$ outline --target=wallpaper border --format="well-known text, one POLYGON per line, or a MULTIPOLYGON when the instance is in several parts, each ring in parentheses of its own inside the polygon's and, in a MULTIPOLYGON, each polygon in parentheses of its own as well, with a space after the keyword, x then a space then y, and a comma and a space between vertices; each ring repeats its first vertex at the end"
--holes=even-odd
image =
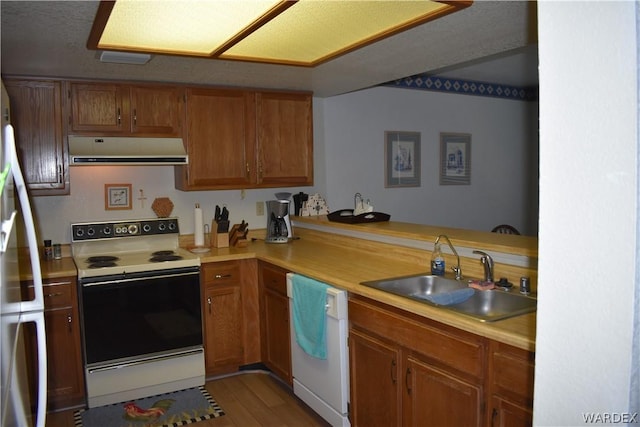
POLYGON ((425 74, 420 74, 399 79, 381 84, 380 86, 394 87, 423 90, 462 94, 525 101, 538 101, 538 87, 521 87, 467 80, 456 79, 433 76, 425 74))

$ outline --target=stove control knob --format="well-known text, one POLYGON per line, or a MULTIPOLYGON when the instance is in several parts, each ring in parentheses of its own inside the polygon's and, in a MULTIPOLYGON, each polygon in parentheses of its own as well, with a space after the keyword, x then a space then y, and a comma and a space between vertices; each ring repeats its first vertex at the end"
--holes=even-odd
POLYGON ((109 226, 105 226, 102 231, 103 235, 110 235, 111 233, 111 228, 109 226))
POLYGON ((82 237, 84 234, 84 230, 81 228, 77 228, 75 233, 77 237, 82 237))
POLYGON ((89 236, 93 236, 95 234, 95 230, 91 227, 87 229, 87 235, 89 236))
POLYGON ((130 224, 127 229, 129 234, 130 234, 134 235, 138 233, 138 225, 136 224, 130 224))
POLYGON ((162 222, 160 222, 158 227, 160 231, 164 231, 166 228, 166 224, 162 222))
POLYGON ((169 225, 169 230, 173 230, 171 231, 175 230, 176 226, 177 225, 173 222, 170 222, 169 225))
POLYGON ((151 226, 148 224, 144 224, 142 228, 143 231, 147 233, 151 230, 151 226))

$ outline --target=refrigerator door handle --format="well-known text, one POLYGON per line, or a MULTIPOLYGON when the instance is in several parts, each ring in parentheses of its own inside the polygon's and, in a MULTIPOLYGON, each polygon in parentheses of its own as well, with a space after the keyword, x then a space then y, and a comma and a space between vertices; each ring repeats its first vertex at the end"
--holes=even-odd
POLYGON ((15 186, 22 210, 30 256, 32 273, 34 285, 34 299, 30 301, 25 301, 21 303, 22 311, 44 310, 44 301, 42 283, 42 278, 39 255, 39 249, 37 240, 33 215, 24 179, 18 159, 13 128, 10 124, 4 127, 4 142, 8 149, 15 186))

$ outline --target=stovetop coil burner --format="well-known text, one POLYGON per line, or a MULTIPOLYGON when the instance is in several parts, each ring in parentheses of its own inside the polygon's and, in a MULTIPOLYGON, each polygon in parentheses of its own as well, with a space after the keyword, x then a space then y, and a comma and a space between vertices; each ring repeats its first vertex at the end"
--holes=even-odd
POLYGON ((116 262, 120 259, 115 256, 92 256, 86 259, 86 263, 88 264, 88 268, 92 269, 108 267, 113 267, 118 266, 116 262))
POLYGON ((104 256, 100 255, 102 256, 91 256, 87 258, 86 262, 91 264, 92 263, 113 262, 119 260, 119 258, 115 256, 104 256))
POLYGON ((152 257, 148 260, 151 262, 155 262, 174 261, 184 259, 181 255, 176 254, 174 250, 162 250, 151 253, 152 257))

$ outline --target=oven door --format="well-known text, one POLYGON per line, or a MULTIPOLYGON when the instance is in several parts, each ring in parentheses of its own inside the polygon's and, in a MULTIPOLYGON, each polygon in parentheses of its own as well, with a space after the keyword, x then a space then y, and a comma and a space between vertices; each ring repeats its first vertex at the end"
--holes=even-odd
POLYGON ((178 350, 199 347, 203 345, 199 277, 199 267, 194 267, 96 278, 84 278, 79 280, 81 303, 82 326, 86 367, 95 367, 116 362, 126 362, 150 355, 174 352, 178 350))

